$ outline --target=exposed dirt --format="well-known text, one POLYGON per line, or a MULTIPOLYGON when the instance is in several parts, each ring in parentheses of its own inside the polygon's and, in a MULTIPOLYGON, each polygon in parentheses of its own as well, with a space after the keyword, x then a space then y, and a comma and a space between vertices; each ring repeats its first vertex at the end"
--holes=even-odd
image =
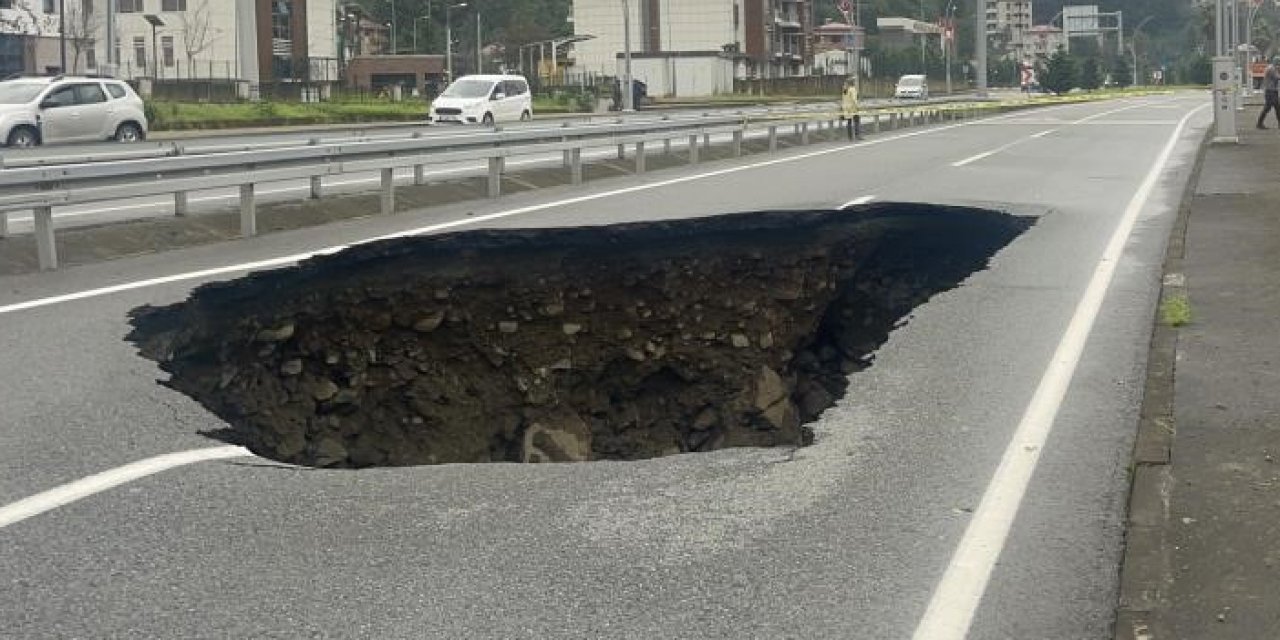
POLYGON ((355 467, 456 462, 634 459, 739 446, 802 446, 812 437, 804 426, 843 395, 849 374, 868 366, 870 355, 911 310, 939 291, 955 287, 1031 224, 1028 220, 986 210, 885 204, 848 212, 777 212, 593 228, 472 232, 380 242, 307 261, 302 265, 202 287, 180 305, 135 310, 131 340, 173 376, 166 384, 193 397, 230 423, 237 439, 265 457, 306 465, 355 467))

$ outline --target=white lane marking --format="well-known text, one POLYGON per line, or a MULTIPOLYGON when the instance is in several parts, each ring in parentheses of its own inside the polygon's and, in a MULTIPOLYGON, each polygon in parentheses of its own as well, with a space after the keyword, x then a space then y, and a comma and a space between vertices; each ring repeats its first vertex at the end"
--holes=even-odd
POLYGON ((981 153, 959 161, 951 163, 951 167, 962 167, 967 165, 987 158, 1002 152, 1033 139, 1037 139, 1056 131, 1054 130, 1047 130, 1029 136, 1025 138, 1019 139, 986 152, 981 153))
POLYGON ((862 205, 867 204, 875 200, 876 196, 872 195, 863 196, 850 201, 838 207, 839 210, 843 210, 862 205))
POLYGON ((913 636, 915 640, 964 640, 1000 554, 1066 394, 1138 217, 1146 205, 1190 119, 1209 105, 1203 105, 1187 113, 1181 120, 1128 205, 1119 224, 1113 233, 1065 332, 945 572, 913 636))
POLYGON ((174 468, 207 461, 249 456, 254 455, 242 446, 220 446, 160 455, 135 462, 86 477, 51 489, 7 505, 0 508, 0 529, 7 526, 135 480, 174 468))
MULTIPOLYGON (((970 121, 914 131, 872 140, 855 146, 842 145, 817 151, 650 183, 633 186, 451 221, 352 242, 279 257, 175 274, 53 296, 0 306, 1 315, 74 301, 95 298, 155 286, 209 277, 292 264, 313 257, 335 253, 357 245, 381 240, 420 235, 503 218, 653 189, 838 153, 856 150, 905 139, 928 135, 972 125, 970 121)), ((1075 105, 1062 105, 1048 109, 1065 108, 1075 105)), ((1019 114, 995 117, 1004 118, 1019 114)))

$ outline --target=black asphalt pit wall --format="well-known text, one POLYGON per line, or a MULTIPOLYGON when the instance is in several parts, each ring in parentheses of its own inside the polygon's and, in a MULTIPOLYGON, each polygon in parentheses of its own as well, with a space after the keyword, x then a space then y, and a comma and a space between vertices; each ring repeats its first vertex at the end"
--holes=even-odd
POLYGON ((470 232, 378 242, 306 261, 301 265, 200 287, 182 304, 135 309, 130 340, 172 376, 165 384, 192 397, 229 423, 236 440, 268 459, 321 467, 370 467, 465 462, 541 462, 639 459, 733 447, 800 446, 813 438, 804 426, 843 395, 849 374, 861 370, 895 325, 935 293, 955 287, 1029 226, 1031 220, 989 210, 880 203, 848 211, 769 212, 588 228, 470 232))

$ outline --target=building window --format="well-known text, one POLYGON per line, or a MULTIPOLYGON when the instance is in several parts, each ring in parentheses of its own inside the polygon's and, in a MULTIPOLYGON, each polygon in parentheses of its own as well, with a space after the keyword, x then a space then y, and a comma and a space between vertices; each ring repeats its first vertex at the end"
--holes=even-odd
POLYGON ((139 13, 143 12, 143 0, 117 0, 117 13, 139 13))
MULTIPOLYGON (((43 5, 43 13, 48 14, 53 14, 57 13, 57 0, 44 0, 43 5)), ((12 8, 12 0, 6 4, 4 3, 0 3, 0 8, 12 8)))
POLYGON ((187 10, 187 4, 186 0, 162 0, 161 6, 161 10, 165 12, 182 12, 187 10))
POLYGON ((272 52, 274 77, 278 79, 291 79, 295 77, 293 66, 292 16, 293 0, 272 0, 271 6, 272 52))
POLYGON ((135 65, 141 70, 145 70, 147 66, 146 44, 144 37, 133 37, 133 46, 135 58, 135 65))
POLYGON ((86 67, 89 69, 96 69, 97 65, 96 56, 96 52, 94 48, 91 47, 86 50, 86 67))
POLYGON ((166 67, 174 67, 174 36, 161 36, 161 47, 163 59, 163 65, 166 67))

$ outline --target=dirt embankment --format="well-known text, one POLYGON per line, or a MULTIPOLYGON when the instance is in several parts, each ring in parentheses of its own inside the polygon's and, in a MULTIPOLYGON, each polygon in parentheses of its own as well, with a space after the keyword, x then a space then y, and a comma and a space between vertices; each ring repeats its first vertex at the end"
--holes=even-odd
POLYGON ((954 287, 1028 226, 1027 220, 976 209, 881 205, 854 212, 780 212, 593 228, 474 232, 379 242, 284 269, 200 288, 185 302, 162 309, 138 309, 130 339, 173 376, 166 384, 193 397, 231 424, 236 439, 263 456, 298 464, 355 467, 456 462, 634 459, 739 446, 802 445, 811 437, 804 425, 843 395, 848 375, 868 365, 869 355, 911 310, 939 291, 954 287))

